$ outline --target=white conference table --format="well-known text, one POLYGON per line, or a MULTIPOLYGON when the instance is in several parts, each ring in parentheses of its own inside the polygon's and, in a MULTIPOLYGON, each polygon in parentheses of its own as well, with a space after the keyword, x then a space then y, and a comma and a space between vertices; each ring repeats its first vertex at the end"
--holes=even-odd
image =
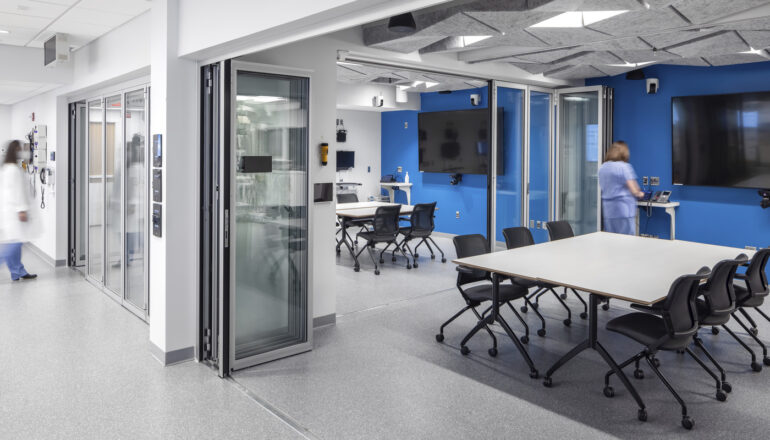
MULTIPOLYGON (((734 258, 742 253, 751 258, 755 251, 676 240, 663 240, 602 232, 597 232, 571 238, 454 260, 457 265, 491 272, 494 284, 492 310, 474 329, 474 333, 497 320, 515 342, 519 340, 504 320, 499 319, 499 284, 502 279, 514 276, 572 288, 590 293, 589 310, 589 334, 587 339, 575 347, 548 370, 544 379, 544 386, 551 387, 553 373, 583 350, 590 349, 598 351, 607 364, 612 368, 643 410, 644 404, 634 388, 609 354, 597 340, 597 309, 601 298, 614 298, 647 306, 665 298, 672 283, 681 275, 696 273, 703 265, 711 269, 718 261, 734 258)), ((530 367, 530 377, 537 378, 538 372, 522 345, 520 349, 530 367)))
POLYGON ((342 238, 337 241, 336 251, 339 255, 341 246, 345 245, 351 255, 355 258, 355 252, 352 245, 353 239, 347 231, 352 222, 356 220, 363 220, 372 219, 375 215, 377 208, 383 206, 401 206, 400 214, 411 214, 415 208, 411 205, 403 205, 392 203, 371 201, 373 202, 359 202, 339 204, 336 205, 336 214, 339 219, 342 233, 342 238))

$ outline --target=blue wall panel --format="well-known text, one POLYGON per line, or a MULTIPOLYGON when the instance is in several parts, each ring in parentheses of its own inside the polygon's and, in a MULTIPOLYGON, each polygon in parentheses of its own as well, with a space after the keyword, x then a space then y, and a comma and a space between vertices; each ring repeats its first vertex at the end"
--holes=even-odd
MULTIPOLYGON (((770 210, 762 210, 759 205, 760 198, 755 190, 745 189, 690 186, 672 186, 671 145, 671 97, 678 96, 734 93, 770 90, 770 62, 719 67, 653 66, 643 69, 647 78, 659 78, 660 91, 653 95, 646 94, 644 81, 625 80, 624 75, 607 78, 588 79, 586 85, 606 85, 614 88, 614 138, 628 141, 631 151, 631 162, 639 176, 659 176, 662 184, 655 189, 672 189, 672 200, 682 203, 677 211, 676 232, 678 239, 738 247, 751 246, 770 246, 770 210)), ((642 215, 641 230, 668 238, 668 216, 661 210, 655 210, 649 221, 642 215)))

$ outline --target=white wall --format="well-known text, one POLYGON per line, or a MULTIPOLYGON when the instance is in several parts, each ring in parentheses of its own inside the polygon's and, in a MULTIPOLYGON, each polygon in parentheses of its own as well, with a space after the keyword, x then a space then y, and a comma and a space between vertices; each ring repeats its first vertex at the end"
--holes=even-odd
POLYGON ((363 184, 357 188, 358 200, 365 200, 370 196, 377 196, 380 192, 379 182, 381 175, 381 116, 380 112, 367 111, 345 110, 337 109, 337 118, 343 119, 347 130, 347 142, 337 144, 337 150, 355 151, 355 165, 352 170, 337 171, 337 181, 358 182, 363 184))
POLYGON ((362 84, 338 83, 337 88, 337 108, 349 110, 383 111, 402 110, 420 110, 421 106, 421 97, 420 93, 407 92, 407 103, 396 103, 396 87, 392 85, 362 84), (373 107, 373 97, 382 95, 384 104, 379 108, 373 107))
MULTIPOLYGON (((311 86, 310 129, 310 170, 312 182, 333 182, 335 178, 336 165, 335 161, 337 148, 335 127, 336 103, 336 49, 326 38, 317 38, 311 40, 294 44, 244 57, 244 60, 258 63, 312 70, 311 86), (328 166, 321 165, 319 146, 321 142, 328 142, 330 147, 328 166)), ((314 318, 336 313, 336 294, 335 261, 333 257, 335 222, 334 204, 326 203, 317 203, 312 206, 311 216, 313 221, 310 232, 310 247, 312 263, 312 271, 310 283, 313 300, 314 318)))
POLYGON ((11 107, 6 105, 0 105, 0 144, 3 144, 11 138, 11 107))

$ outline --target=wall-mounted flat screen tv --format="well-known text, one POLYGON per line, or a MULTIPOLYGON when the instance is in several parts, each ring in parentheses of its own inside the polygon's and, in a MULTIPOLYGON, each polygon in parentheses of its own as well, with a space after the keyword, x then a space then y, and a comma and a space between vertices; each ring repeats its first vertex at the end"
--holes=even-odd
MULTIPOLYGON (((490 160, 489 153, 491 141, 488 108, 467 110, 418 113, 419 170, 425 172, 459 174, 487 174, 490 160)), ((503 108, 498 108, 498 140, 498 174, 502 175, 504 160, 502 153, 503 125, 503 108)))
POLYGON ((338 171, 350 169, 354 168, 355 156, 355 151, 342 151, 338 150, 336 154, 337 154, 337 162, 336 167, 338 171))
POLYGON ((770 92, 756 92, 752 93, 676 97, 672 98, 672 167, 674 184, 769 189, 770 185, 770 92))

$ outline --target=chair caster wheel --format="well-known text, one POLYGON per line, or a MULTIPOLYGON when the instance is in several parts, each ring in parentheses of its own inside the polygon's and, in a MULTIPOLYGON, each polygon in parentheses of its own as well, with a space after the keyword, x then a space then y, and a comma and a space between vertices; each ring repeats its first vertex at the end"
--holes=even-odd
POLYGON ((571 319, 565 319, 563 322, 564 325, 568 327, 571 325, 571 319))
POLYGON ((548 376, 547 375, 544 379, 543 384, 545 387, 550 388, 552 387, 552 378, 548 376))
POLYGON ((635 369, 637 370, 634 370, 633 374, 636 379, 643 379, 644 377, 644 371, 640 369, 635 369))
POLYGON ((732 390, 731 384, 728 382, 722 382, 722 387, 721 385, 722 390, 728 393, 730 393, 732 390))
POLYGON ((340 249, 336 249, 336 253, 337 255, 341 254, 341 253, 340 249))
POLYGON ((498 350, 495 348, 491 348, 488 350, 488 354, 492 357, 496 357, 498 353, 498 350))
POLYGON ((752 370, 755 372, 760 372, 762 369, 762 365, 756 362, 752 362, 751 365, 752 370))
POLYGON ((380 275, 380 271, 378 270, 376 270, 374 271, 375 275, 380 275))
POLYGON ((562 300, 566 300, 567 298, 567 294, 565 293, 563 293, 559 295, 562 300))
POLYGON ((379 259, 379 263, 382 264, 384 264, 384 259, 380 258, 382 259, 379 259))
POLYGON ((415 259, 419 258, 419 254, 415 253, 414 256, 415 259))
POLYGON ((542 328, 537 330, 537 335, 541 337, 544 337, 546 334, 546 330, 542 328))
POLYGON ((683 355, 685 352, 685 350, 681 349, 677 349, 676 352, 678 354, 683 355))
POLYGON ((602 310, 607 311, 608 311, 610 307, 608 303, 606 303, 602 305, 602 310))
POLYGON ((391 261, 395 263, 397 261, 396 257, 392 257, 391 261))
POLYGON ((754 336, 758 335, 758 330, 755 326, 755 328, 751 328, 750 331, 754 336))
POLYGON ((519 308, 522 313, 527 313, 528 311, 528 307, 524 306, 523 306, 519 308))
POLYGON ((653 358, 653 362, 656 367, 660 367, 660 363, 659 359, 655 358, 653 358))
POLYGON ((418 263, 415 261, 412 266, 415 268, 418 268, 418 263))
POLYGON ((579 314, 580 318, 584 320, 587 319, 588 316, 587 313, 583 312, 579 314))
POLYGON ((637 417, 639 421, 646 422, 647 420, 647 413, 646 409, 639 409, 638 412, 637 417))
POLYGON ((539 308, 539 304, 537 303, 535 303, 530 306, 535 310, 537 310, 539 308))
POLYGON ((528 336, 522 336, 521 338, 520 336, 520 341, 524 344, 528 344, 529 340, 528 336))
POLYGON ((609 386, 605 386, 603 390, 603 395, 604 393, 605 397, 610 398, 614 397, 614 391, 613 387, 609 386))
POLYGON ((441 261, 442 263, 446 263, 447 259, 446 261, 446 258, 442 257, 441 261))
POLYGON ((539 372, 536 370, 532 370, 530 373, 530 378, 535 379, 537 379, 539 376, 539 372))
POLYGON ((770 366, 770 358, 766 357, 764 357, 763 362, 765 366, 770 366))
POLYGON ((711 332, 714 336, 715 335, 719 334, 720 330, 718 328, 714 327, 711 328, 711 332))
POLYGON ((431 255, 431 258, 432 260, 435 259, 435 255, 431 255))
POLYGON ((436 341, 439 342, 443 342, 444 340, 444 335, 442 334, 436 334, 435 337, 436 341))
POLYGON ((470 349, 466 346, 462 346, 460 351, 462 355, 468 355, 470 353, 470 349))
POLYGON ((688 416, 684 416, 682 420, 682 425, 685 429, 690 430, 694 427, 695 424, 694 419, 688 416))
POLYGON ((360 271, 360 267, 359 266, 355 266, 354 269, 355 272, 359 272, 360 271))
POLYGON ((716 393, 716 399, 721 402, 725 402, 727 399, 727 395, 723 392, 720 390, 719 389, 716 393))
POLYGON ((412 269, 412 265, 411 264, 407 264, 406 268, 409 270, 412 269))

